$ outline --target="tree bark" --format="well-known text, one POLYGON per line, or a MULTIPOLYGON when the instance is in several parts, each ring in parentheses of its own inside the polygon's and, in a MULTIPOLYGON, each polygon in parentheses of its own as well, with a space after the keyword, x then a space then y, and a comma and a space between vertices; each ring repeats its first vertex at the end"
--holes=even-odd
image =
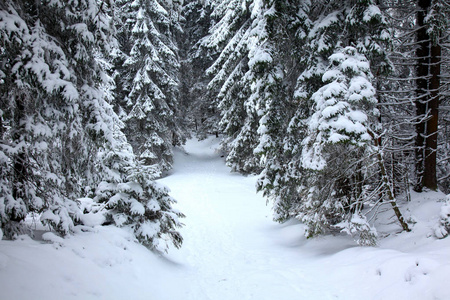
MULTIPOLYGON (((13 159, 13 174, 12 197, 17 201, 22 201, 27 206, 27 202, 25 189, 27 177, 26 155, 24 145, 22 145, 14 156, 13 159)), ((15 144, 20 144, 23 140, 23 131, 24 127, 23 122, 25 118, 25 113, 24 96, 20 94, 21 95, 16 95, 16 105, 14 115, 14 125, 15 129, 12 136, 15 144)), ((22 211, 17 211, 14 208, 11 212, 10 220, 16 222, 20 222, 24 220, 26 216, 26 212, 22 211)))
POLYGON ((416 148, 415 152, 416 164, 416 181, 415 190, 420 193, 424 187, 434 190, 437 190, 436 164, 437 139, 438 129, 438 119, 439 97, 440 78, 441 48, 439 44, 433 45, 431 38, 425 25, 425 18, 431 6, 431 0, 418 0, 419 11, 417 13, 417 23, 419 27, 417 34, 418 47, 416 51, 417 60, 416 100, 415 100, 417 120, 416 129, 416 148))
POLYGON ((378 165, 380 169, 381 175, 381 180, 382 180, 381 184, 384 185, 385 189, 388 199, 401 226, 404 231, 410 232, 411 230, 408 225, 403 216, 397 204, 397 200, 396 200, 393 182, 389 179, 387 171, 385 165, 383 155, 380 149, 379 139, 375 133, 369 130, 369 134, 372 136, 376 149, 376 157, 378 165))

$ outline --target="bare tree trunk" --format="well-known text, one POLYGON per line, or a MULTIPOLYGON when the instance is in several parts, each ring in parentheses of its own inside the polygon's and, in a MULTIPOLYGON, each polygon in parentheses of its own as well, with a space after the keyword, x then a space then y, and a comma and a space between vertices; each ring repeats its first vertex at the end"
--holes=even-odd
POLYGON ((383 155, 380 149, 381 145, 379 144, 379 140, 377 136, 373 132, 369 131, 369 133, 372 137, 375 145, 377 149, 376 152, 376 157, 378 165, 380 169, 381 175, 381 180, 382 180, 381 184, 385 186, 388 199, 400 224, 405 231, 410 232, 411 230, 408 225, 403 216, 397 204, 397 201, 395 195, 393 182, 389 179, 384 160, 383 155))
POLYGON ((424 186, 435 191, 437 189, 436 166, 437 137, 438 129, 438 113, 439 99, 441 52, 441 48, 439 44, 433 45, 431 38, 425 25, 425 18, 431 6, 431 0, 418 0, 419 10, 417 13, 417 24, 419 28, 417 32, 418 47, 416 51, 416 55, 418 59, 417 63, 416 98, 415 102, 418 121, 416 125, 416 148, 415 152, 416 158, 416 181, 415 190, 421 192, 424 186))

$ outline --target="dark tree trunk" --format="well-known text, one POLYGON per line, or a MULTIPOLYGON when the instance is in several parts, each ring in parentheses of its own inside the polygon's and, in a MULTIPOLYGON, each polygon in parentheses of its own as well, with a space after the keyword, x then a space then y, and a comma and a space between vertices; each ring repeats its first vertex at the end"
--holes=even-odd
POLYGON ((441 53, 441 45, 432 45, 431 48, 430 71, 431 75, 430 84, 430 98, 428 107, 429 111, 429 118, 427 122, 427 135, 425 146, 425 167, 423 179, 423 185, 428 188, 433 190, 437 190, 437 183, 436 168, 437 156, 438 134, 439 91, 440 85, 440 75, 441 53))
MULTIPOLYGON (((22 201, 26 206, 27 202, 25 188, 27 178, 26 155, 25 150, 23 145, 14 156, 13 161, 13 176, 12 197, 17 201, 22 201)), ((15 144, 20 144, 23 140, 23 129, 24 125, 23 122, 25 118, 25 107, 23 97, 23 95, 17 95, 16 101, 16 105, 14 115, 14 124, 15 128, 12 136, 15 144)), ((20 222, 24 220, 26 216, 26 213, 22 211, 17 211, 13 210, 10 217, 11 221, 20 222)))
POLYGON ((417 16, 417 23, 419 27, 417 33, 418 47, 416 51, 416 55, 418 59, 417 65, 416 96, 417 97, 415 102, 418 121, 416 125, 416 183, 415 190, 421 192, 424 187, 434 190, 437 190, 436 165, 437 137, 438 131, 438 113, 439 99, 441 52, 441 48, 439 44, 433 45, 431 38, 425 25, 425 18, 431 6, 431 0, 418 0, 419 9, 417 16))

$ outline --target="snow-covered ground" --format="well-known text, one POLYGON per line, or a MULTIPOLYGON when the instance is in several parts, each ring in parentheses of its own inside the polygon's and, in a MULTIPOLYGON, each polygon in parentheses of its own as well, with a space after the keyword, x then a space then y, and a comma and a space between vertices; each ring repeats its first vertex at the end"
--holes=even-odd
POLYGON ((187 217, 183 220, 186 225, 181 231, 185 241, 181 250, 171 249, 167 255, 156 255, 132 241, 132 237, 124 230, 112 227, 99 227, 62 239, 50 233, 44 233, 43 238, 47 243, 24 236, 17 241, 0 241, 0 300, 41 299, 137 299, 172 300, 313 299, 418 299, 450 299, 450 289, 447 283, 450 276, 450 238, 439 240, 432 236, 433 228, 437 223, 443 194, 431 193, 413 196, 413 201, 402 209, 407 217, 413 217, 416 222, 411 233, 395 233, 399 227, 391 222, 389 210, 383 215, 386 235, 378 247, 366 248, 356 246, 349 236, 330 236, 307 240, 303 236, 303 226, 297 223, 277 224, 272 221, 270 208, 260 194, 255 194, 255 176, 246 177, 230 173, 216 149, 218 140, 210 138, 204 141, 189 141, 185 148, 186 152, 176 151, 174 168, 169 175, 160 181, 171 188, 173 197, 179 200, 177 206, 187 217))

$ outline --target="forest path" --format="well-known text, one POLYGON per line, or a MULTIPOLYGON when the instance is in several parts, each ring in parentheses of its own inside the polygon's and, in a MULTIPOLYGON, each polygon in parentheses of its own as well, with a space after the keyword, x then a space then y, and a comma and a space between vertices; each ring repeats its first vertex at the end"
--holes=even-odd
POLYGON ((171 195, 178 200, 177 207, 187 216, 183 221, 186 226, 181 230, 184 240, 182 249, 178 251, 171 251, 169 257, 188 269, 184 276, 184 281, 192 281, 186 285, 191 287, 185 299, 199 300, 204 299, 336 299, 324 290, 324 286, 315 282, 318 276, 322 277, 327 270, 318 270, 306 262, 306 257, 295 248, 302 239, 302 229, 300 225, 292 225, 284 228, 272 221, 272 213, 264 198, 255 191, 256 176, 245 177, 231 172, 217 152, 217 140, 211 138, 204 141, 189 140, 185 147, 186 153, 176 150, 174 168, 170 175, 159 181, 171 187, 171 195))
MULTIPOLYGON (((416 234, 403 234, 380 240, 380 247, 359 247, 349 235, 323 236, 308 240, 304 236, 304 226, 295 221, 279 224, 272 221, 271 204, 266 205, 266 200, 254 190, 257 177, 232 174, 217 150, 219 141, 213 137, 203 141, 189 140, 184 151, 176 150, 174 168, 169 175, 160 181, 172 189, 171 195, 178 200, 177 206, 187 217, 182 221, 187 225, 180 231, 185 240, 181 249, 170 251, 166 258, 176 266, 166 272, 178 294, 187 300, 276 300, 280 299, 329 300, 333 299, 350 300, 372 299, 377 300, 413 300, 450 299, 450 294, 442 284, 442 274, 450 274, 450 262, 446 245, 450 241, 437 241, 433 245, 427 237, 430 225, 436 222, 433 218, 437 214, 435 203, 413 208, 416 216, 429 221, 415 226, 416 234)), ((170 300, 181 299, 171 290, 164 299, 170 300)), ((387 213, 385 223, 392 223, 387 213)))

